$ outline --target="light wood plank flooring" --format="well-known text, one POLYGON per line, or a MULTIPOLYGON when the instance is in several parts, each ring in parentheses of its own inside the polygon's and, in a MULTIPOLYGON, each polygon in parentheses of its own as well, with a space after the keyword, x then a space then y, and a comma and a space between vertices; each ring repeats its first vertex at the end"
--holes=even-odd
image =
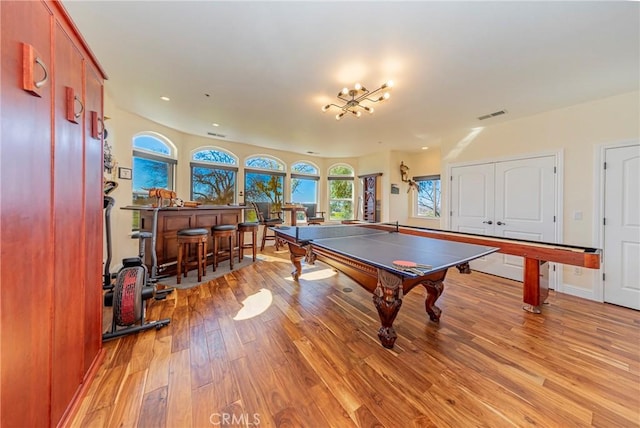
POLYGON ((288 427, 627 427, 640 426, 640 312, 605 304, 600 304, 552 292, 542 315, 534 315, 521 310, 521 284, 479 273, 464 276, 451 269, 439 305, 444 311, 439 325, 429 321, 424 311, 424 292, 420 286, 407 295, 394 325, 399 336, 394 350, 383 349, 375 335, 380 324, 370 295, 347 277, 320 263, 305 266, 299 284, 291 281, 288 253, 266 248, 264 260, 193 289, 176 291, 165 302, 152 302, 148 318, 171 317, 171 326, 105 343, 105 359, 71 423, 77 427, 229 427, 233 426, 288 427))

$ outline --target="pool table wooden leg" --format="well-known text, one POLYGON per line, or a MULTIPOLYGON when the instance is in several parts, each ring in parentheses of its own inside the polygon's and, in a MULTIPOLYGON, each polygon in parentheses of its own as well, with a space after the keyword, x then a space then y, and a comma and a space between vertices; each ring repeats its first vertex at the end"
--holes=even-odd
POLYGON ((291 263, 293 264, 294 269, 291 274, 292 274, 294 280, 298 281, 300 275, 302 270, 301 264, 301 260, 307 256, 307 248, 303 247, 290 243, 288 243, 289 250, 291 263))
POLYGON ((392 349, 398 336, 397 335, 392 325, 397 315, 402 304, 402 278, 383 270, 378 270, 378 283, 373 295, 373 301, 379 315, 381 326, 378 331, 378 336, 384 348, 392 349))
POLYGON ((442 293, 444 289, 444 285, 443 280, 438 280, 434 281, 430 280, 426 280, 421 283, 425 288, 427 292, 427 296, 425 300, 425 309, 431 321, 435 322, 439 322, 441 313, 441 309, 435 305, 435 303, 442 293))

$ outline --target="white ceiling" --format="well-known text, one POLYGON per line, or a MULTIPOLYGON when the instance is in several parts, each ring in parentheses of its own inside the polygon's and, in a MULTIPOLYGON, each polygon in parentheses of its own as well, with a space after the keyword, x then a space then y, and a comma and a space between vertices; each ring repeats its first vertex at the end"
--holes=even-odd
POLYGON ((442 136, 454 130, 466 130, 640 89, 640 2, 428 2, 334 1, 330 2, 96 1, 64 1, 65 6, 109 76, 106 89, 118 107, 180 131, 203 136, 210 132, 224 134, 226 140, 303 153, 314 152, 323 157, 358 156, 383 150, 419 150, 424 146, 437 146, 442 136), (389 100, 375 105, 375 114, 334 120, 335 113, 320 111, 324 104, 336 102, 339 89, 359 82, 372 90, 391 78, 395 84, 389 100), (505 108, 508 114, 482 121, 476 118, 505 108))

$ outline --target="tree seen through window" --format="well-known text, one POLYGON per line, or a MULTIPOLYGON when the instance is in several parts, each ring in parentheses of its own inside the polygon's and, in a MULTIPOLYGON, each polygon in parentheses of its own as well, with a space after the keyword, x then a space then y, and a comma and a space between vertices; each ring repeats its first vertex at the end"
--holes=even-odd
POLYGON ((280 211, 283 201, 284 177, 284 164, 276 159, 265 156, 256 156, 246 160, 245 165, 245 200, 249 202, 267 202, 271 204, 271 211, 280 211))
POLYGON ((191 196, 192 200, 202 202, 203 204, 220 205, 235 204, 237 167, 237 161, 235 157, 224 151, 216 149, 205 149, 194 153, 192 157, 191 168, 191 196))
POLYGON ((329 216, 330 220, 349 220, 354 218, 353 200, 354 198, 354 171, 349 165, 337 165, 329 169, 329 175, 328 179, 329 187, 329 216))

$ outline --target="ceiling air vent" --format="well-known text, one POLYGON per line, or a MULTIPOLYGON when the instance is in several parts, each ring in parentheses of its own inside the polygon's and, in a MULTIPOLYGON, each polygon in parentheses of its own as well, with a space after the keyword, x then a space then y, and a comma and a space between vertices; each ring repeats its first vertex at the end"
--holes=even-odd
POLYGON ((495 112, 478 117, 479 120, 483 120, 494 117, 502 115, 507 113, 507 111, 505 110, 501 110, 495 112))
POLYGON ((211 136, 219 138, 226 138, 226 135, 221 134, 212 132, 207 132, 208 135, 211 136))

